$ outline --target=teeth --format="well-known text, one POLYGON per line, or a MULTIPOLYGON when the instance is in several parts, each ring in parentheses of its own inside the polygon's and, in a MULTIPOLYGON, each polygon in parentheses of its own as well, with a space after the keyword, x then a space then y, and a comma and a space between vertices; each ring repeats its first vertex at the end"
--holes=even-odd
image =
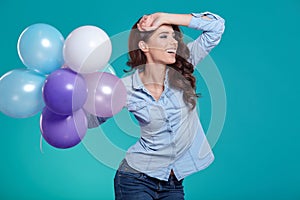
POLYGON ((176 53, 176 49, 167 49, 167 52, 170 53, 176 53))

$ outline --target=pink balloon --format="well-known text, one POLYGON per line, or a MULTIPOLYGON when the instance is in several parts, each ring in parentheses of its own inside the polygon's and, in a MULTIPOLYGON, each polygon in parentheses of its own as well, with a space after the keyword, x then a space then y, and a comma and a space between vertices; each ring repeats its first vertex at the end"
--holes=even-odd
POLYGON ((94 115, 101 117, 111 117, 120 111, 125 106, 126 102, 127 92, 126 94, 126 89, 121 79, 114 75, 110 73, 104 72, 94 72, 96 73, 85 74, 83 75, 86 81, 88 90, 88 96, 86 102, 83 107, 86 111, 94 115))

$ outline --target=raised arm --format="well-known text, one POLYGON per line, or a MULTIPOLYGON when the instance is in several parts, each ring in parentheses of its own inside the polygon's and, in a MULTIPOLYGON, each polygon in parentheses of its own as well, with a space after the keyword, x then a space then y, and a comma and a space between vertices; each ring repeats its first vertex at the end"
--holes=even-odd
POLYGON ((165 13, 157 12, 159 13, 154 13, 150 15, 144 15, 138 24, 138 27, 140 31, 151 31, 157 29, 160 25, 165 24, 172 24, 182 26, 187 26, 189 25, 192 18, 192 15, 190 14, 177 14, 165 13))

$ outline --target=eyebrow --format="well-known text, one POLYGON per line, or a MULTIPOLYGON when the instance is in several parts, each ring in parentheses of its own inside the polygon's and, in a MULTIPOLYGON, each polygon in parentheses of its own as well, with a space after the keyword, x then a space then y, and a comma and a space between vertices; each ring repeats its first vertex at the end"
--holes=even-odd
POLYGON ((175 34, 174 30, 173 32, 166 31, 162 31, 164 32, 160 32, 159 34, 175 34))

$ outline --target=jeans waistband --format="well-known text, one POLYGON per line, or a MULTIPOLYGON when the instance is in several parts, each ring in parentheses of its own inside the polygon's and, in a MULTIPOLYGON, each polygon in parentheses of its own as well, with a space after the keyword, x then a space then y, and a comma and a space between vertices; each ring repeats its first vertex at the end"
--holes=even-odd
POLYGON ((126 160, 127 159, 123 159, 120 164, 118 170, 119 171, 134 173, 141 173, 140 171, 136 170, 129 166, 129 165, 126 160))

